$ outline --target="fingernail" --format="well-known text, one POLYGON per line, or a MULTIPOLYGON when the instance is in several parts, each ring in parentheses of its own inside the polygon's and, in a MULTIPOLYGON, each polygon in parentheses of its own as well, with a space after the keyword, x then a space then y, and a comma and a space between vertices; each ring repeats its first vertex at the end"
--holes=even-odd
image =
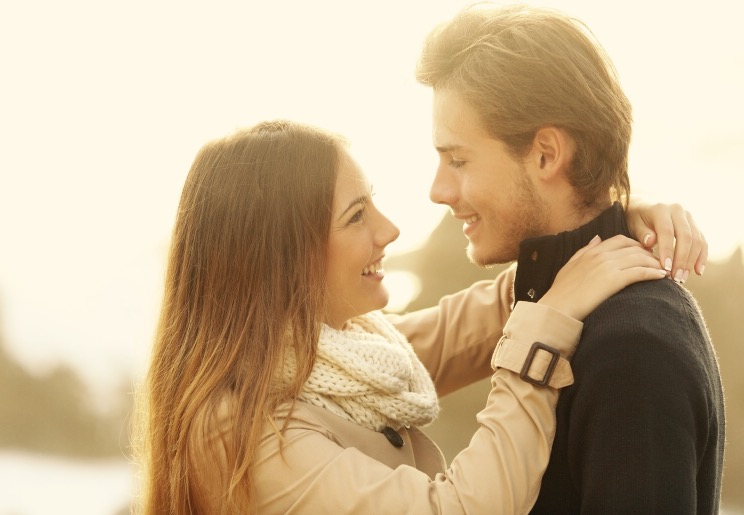
POLYGON ((599 235, 595 235, 590 242, 590 243, 594 243, 600 241, 600 239, 599 235))
POLYGON ((705 265, 701 265, 699 268, 699 275, 702 276, 705 270, 705 265))
POLYGON ((652 234, 648 233, 644 236, 643 240, 643 244, 644 246, 648 246, 648 240, 650 239, 651 235, 652 234))
POLYGON ((689 270, 685 270, 682 279, 682 283, 684 283, 688 280, 689 276, 689 270))
POLYGON ((682 269, 678 269, 675 274, 674 277, 675 282, 680 283, 680 285, 683 281, 683 271, 682 269))
POLYGON ((664 266, 664 269, 670 272, 671 272, 672 266, 672 259, 670 258, 666 258, 664 266))

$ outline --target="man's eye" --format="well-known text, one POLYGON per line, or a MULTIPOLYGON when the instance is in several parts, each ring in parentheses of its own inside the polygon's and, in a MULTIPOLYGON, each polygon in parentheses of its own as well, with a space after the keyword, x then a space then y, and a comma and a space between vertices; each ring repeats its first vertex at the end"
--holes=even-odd
POLYGON ((452 159, 449 164, 452 168, 458 168, 462 167, 465 163, 465 161, 460 160, 452 159))

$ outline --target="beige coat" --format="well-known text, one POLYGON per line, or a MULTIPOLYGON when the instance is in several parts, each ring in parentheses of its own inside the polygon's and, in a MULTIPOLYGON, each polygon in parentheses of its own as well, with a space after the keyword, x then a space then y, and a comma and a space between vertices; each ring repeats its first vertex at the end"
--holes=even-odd
MULTIPOLYGON (((499 368, 492 376, 492 388, 483 410, 477 416, 480 426, 469 445, 447 467, 439 449, 418 427, 403 428, 400 432, 405 444, 397 449, 381 434, 336 416, 326 410, 301 402, 296 403, 280 448, 280 438, 268 427, 260 447, 254 473, 259 514, 331 514, 526 513, 533 505, 550 452, 555 427, 554 410, 559 390, 532 386, 510 370, 499 368)), ((519 303, 508 321, 513 269, 490 281, 482 281, 457 294, 443 298, 437 307, 394 318, 394 323, 408 337, 431 374, 441 396, 491 374, 491 358, 503 332, 505 349, 510 341, 514 348, 521 343, 546 342, 569 358, 579 340, 582 324, 542 305, 519 303)), ((222 438, 229 434, 229 415, 224 413, 222 438)), ((283 412, 277 414, 277 426, 284 422, 283 412)))

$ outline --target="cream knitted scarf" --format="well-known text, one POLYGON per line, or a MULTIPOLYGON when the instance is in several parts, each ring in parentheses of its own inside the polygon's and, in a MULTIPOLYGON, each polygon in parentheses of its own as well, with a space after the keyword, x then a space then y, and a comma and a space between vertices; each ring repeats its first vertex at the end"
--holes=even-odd
MULTIPOLYGON (((300 399, 328 410, 337 415, 378 432, 388 425, 397 430, 404 426, 421 426, 432 422, 439 413, 438 399, 432 380, 405 337, 390 324, 381 312, 371 312, 350 320, 342 331, 322 324, 315 365, 300 394, 300 399)), ((293 375, 296 365, 292 354, 285 365, 285 374, 293 375)))

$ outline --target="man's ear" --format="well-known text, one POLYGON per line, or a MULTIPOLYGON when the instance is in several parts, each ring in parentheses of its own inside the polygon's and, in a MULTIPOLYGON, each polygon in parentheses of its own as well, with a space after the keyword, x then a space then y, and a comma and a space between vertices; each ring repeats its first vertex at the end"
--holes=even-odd
POLYGON ((539 176, 544 180, 548 180, 562 174, 567 170, 573 156, 574 148, 574 143, 572 138, 561 128, 550 126, 546 126, 541 128, 537 131, 533 140, 533 146, 529 158, 537 171, 539 176))

